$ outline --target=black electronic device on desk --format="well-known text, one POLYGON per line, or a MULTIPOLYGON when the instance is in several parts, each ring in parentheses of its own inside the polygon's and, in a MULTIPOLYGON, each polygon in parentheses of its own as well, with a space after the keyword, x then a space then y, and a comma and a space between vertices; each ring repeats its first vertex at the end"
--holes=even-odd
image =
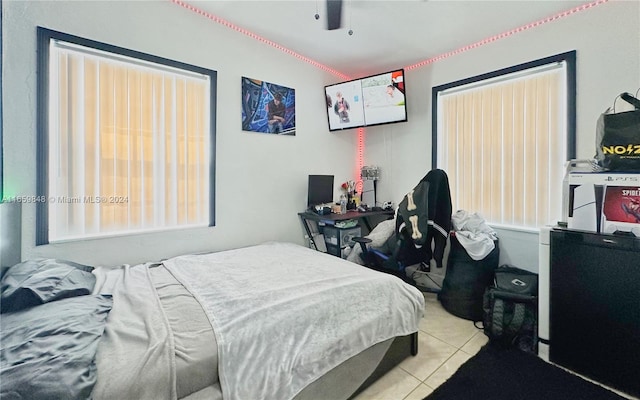
POLYGON ((308 210, 316 214, 321 215, 327 215, 331 214, 331 208, 326 206, 314 206, 316 207, 312 207, 308 210))
POLYGON ((385 206, 383 207, 377 206, 369 207, 369 206, 365 204, 360 204, 356 209, 356 211, 363 213, 364 212, 382 212, 380 211, 389 212, 394 212, 394 211, 393 207, 389 204, 385 204, 385 206))
POLYGON ((322 206, 333 202, 334 176, 332 175, 308 175, 308 199, 307 204, 310 209, 318 206, 322 206))

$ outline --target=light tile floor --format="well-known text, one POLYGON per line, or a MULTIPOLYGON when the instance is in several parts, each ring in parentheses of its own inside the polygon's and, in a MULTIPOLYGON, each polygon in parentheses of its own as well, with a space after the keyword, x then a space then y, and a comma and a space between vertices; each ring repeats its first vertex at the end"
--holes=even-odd
POLYGON ((419 345, 419 353, 414 357, 409 357, 356 397, 355 400, 421 400, 446 380, 466 361, 478 352, 483 345, 487 343, 487 338, 482 331, 474 326, 473 322, 459 318, 447 312, 437 299, 437 295, 432 293, 425 293, 425 315, 420 324, 420 330, 418 335, 419 345))
MULTIPOLYGON (((445 310, 437 299, 437 295, 432 293, 424 293, 425 299, 425 315, 420 323, 419 340, 419 353, 414 357, 409 357, 360 394, 353 400, 421 400, 449 378, 465 362, 479 351, 482 346, 488 342, 487 336, 470 321, 456 317, 445 310)), ((612 390, 622 396, 631 400, 640 400, 627 394, 612 390)))

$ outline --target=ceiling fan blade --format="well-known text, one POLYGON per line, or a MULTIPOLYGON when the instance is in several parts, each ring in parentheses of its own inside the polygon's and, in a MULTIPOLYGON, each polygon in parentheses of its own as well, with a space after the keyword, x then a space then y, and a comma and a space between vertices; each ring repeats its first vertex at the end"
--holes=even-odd
POLYGON ((326 0, 327 16, 327 30, 333 30, 341 28, 342 10, 342 0, 326 0))

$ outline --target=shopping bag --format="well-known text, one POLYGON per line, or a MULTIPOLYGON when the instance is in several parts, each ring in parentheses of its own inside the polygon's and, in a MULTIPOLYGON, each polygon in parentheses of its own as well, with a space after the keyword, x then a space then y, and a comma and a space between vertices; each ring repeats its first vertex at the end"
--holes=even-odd
POLYGON ((640 171, 640 100, 632 95, 626 92, 619 95, 614 102, 613 107, 607 109, 598 119, 596 131, 596 159, 601 168, 613 171, 640 171), (616 102, 620 99, 634 107, 631 111, 620 111, 620 106, 616 112, 616 102))

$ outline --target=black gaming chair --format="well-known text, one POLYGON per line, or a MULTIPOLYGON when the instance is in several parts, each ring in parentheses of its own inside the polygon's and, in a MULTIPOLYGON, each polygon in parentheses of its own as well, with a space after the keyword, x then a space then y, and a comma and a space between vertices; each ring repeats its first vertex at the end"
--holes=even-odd
POLYGON ((406 278, 405 270, 406 266, 420 263, 427 259, 427 255, 426 248, 419 248, 415 247, 403 221, 399 215, 396 219, 396 225, 394 233, 387 240, 384 245, 378 248, 367 246, 372 240, 364 237, 353 238, 353 240, 359 244, 362 250, 361 256, 362 260, 367 267, 396 275, 406 281, 411 281, 406 278))
POLYGON ((362 248, 362 258, 365 265, 371 268, 396 275, 409 282, 415 284, 412 279, 406 277, 405 268, 411 265, 420 264, 422 270, 429 270, 432 257, 439 269, 443 266, 443 256, 451 226, 451 218, 452 208, 448 178, 445 172, 439 169, 434 169, 425 176, 412 191, 405 195, 398 208, 395 231, 381 248, 374 248, 366 245, 372 241, 366 238, 353 238, 362 248))

